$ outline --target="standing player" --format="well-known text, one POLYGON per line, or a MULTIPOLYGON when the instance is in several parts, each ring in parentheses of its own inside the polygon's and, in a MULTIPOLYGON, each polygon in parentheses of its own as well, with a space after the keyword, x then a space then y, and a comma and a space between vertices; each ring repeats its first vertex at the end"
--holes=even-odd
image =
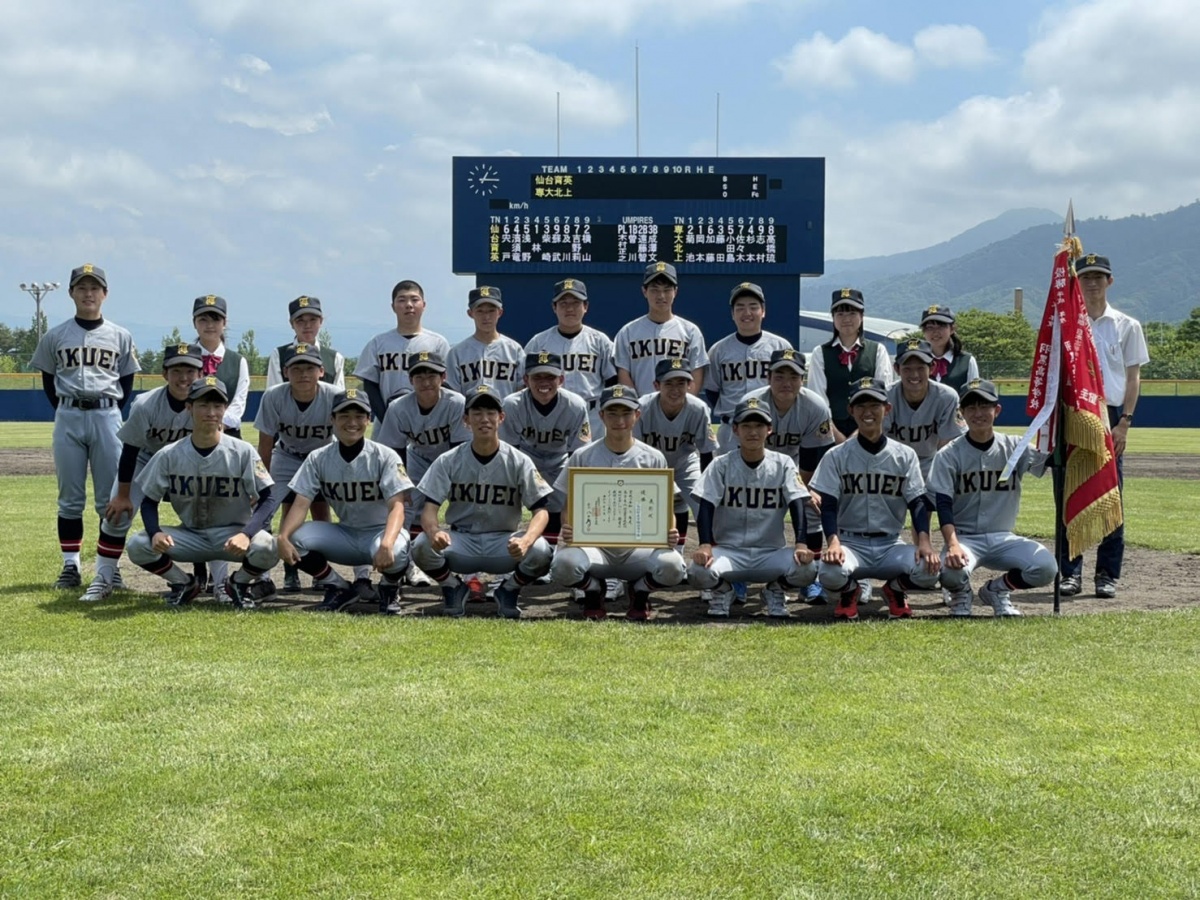
POLYGON ((936 382, 946 385, 958 393, 966 382, 979 378, 978 364, 972 355, 964 351, 962 342, 956 332, 954 313, 949 307, 935 304, 925 309, 922 314, 921 326, 924 337, 930 344, 933 354, 931 376, 936 382))
POLYGON ((728 617, 734 597, 733 581, 764 582, 762 597, 771 618, 787 618, 786 588, 802 588, 815 581, 817 570, 813 552, 805 544, 807 528, 804 507, 810 496, 791 458, 765 448, 773 417, 761 400, 750 396, 736 406, 731 417, 738 448, 717 458, 705 471, 697 488, 699 546, 687 571, 689 585, 714 592, 707 611, 709 616, 728 617), (788 548, 784 536, 784 516, 790 512, 796 545, 788 548))
POLYGON ((296 335, 293 342, 274 348, 269 357, 265 384, 268 389, 282 383, 284 379, 281 359, 287 355, 288 348, 296 344, 306 344, 316 348, 320 355, 324 372, 321 380, 333 385, 339 390, 344 390, 344 355, 331 347, 325 347, 320 343, 319 336, 323 321, 321 301, 317 297, 301 296, 289 303, 289 323, 296 335))
MULTIPOLYGON (((539 473, 548 484, 554 485, 570 454, 591 440, 587 404, 580 396, 561 388, 564 380, 562 361, 558 355, 550 352, 540 352, 527 355, 524 362, 526 388, 503 399, 504 417, 499 433, 500 439, 529 456, 539 473)), ((557 547, 566 495, 555 489, 546 507, 549 519, 542 535, 552 547, 557 547)))
POLYGON ((192 383, 187 404, 193 419, 193 434, 163 448, 152 458, 136 481, 144 496, 140 509, 144 530, 128 541, 129 560, 152 573, 163 577, 170 586, 167 605, 180 606, 191 602, 202 590, 195 577, 184 572, 178 562, 241 562, 243 566, 226 581, 226 588, 236 608, 251 609, 258 605, 251 594, 251 580, 272 568, 278 560, 275 538, 266 529, 276 508, 270 476, 254 448, 246 442, 226 436, 223 426, 228 404, 227 390, 221 379, 210 374, 192 383), (159 502, 168 500, 182 523, 179 527, 159 526, 159 502))
POLYGON ((335 394, 332 403, 332 421, 336 441, 309 453, 289 485, 295 499, 289 512, 285 515, 278 540, 280 557, 327 586, 325 598, 316 608, 322 611, 340 611, 371 592, 370 581, 357 579, 352 587, 328 563, 332 562, 352 566, 372 565, 381 572, 378 594, 379 611, 386 616, 400 613, 399 582, 408 565, 408 541, 404 530, 405 498, 413 486, 396 452, 365 437, 370 418, 370 403, 364 392, 353 389, 335 394), (304 521, 310 502, 319 494, 326 497, 338 516, 338 523, 304 521))
POLYGON ((227 434, 240 438, 242 419, 246 406, 250 382, 249 368, 245 359, 237 352, 229 348, 224 342, 227 328, 227 301, 220 296, 209 294, 195 299, 193 303, 193 321, 203 353, 202 375, 214 375, 224 383, 229 400, 223 426, 227 434))
POLYGON ((824 454, 809 487, 818 494, 826 543, 819 568, 819 580, 827 591, 840 597, 833 616, 850 621, 857 620, 861 578, 887 579, 883 589, 891 618, 912 617, 906 591, 913 588, 931 589, 936 585, 940 561, 930 542, 929 510, 925 500, 925 487, 916 455, 912 448, 887 438, 882 425, 889 408, 887 389, 879 379, 861 378, 849 397, 849 411, 858 434, 824 454), (899 536, 905 527, 906 513, 911 514, 917 547, 904 543, 899 536))
POLYGON ((1020 438, 995 432, 994 423, 1001 409, 994 383, 975 379, 962 388, 962 409, 969 431, 937 452, 928 489, 934 494, 946 549, 942 555, 941 584, 951 593, 950 615, 969 616, 972 608, 971 574, 979 565, 1003 572, 979 588, 979 600, 990 605, 996 617, 1022 615, 1011 601, 1011 590, 1045 586, 1053 581, 1057 567, 1052 553, 1036 541, 1013 534, 1019 507, 1022 476, 1028 471, 1039 477, 1044 471, 1047 456, 1027 446, 1006 482, 1000 477, 1020 438))
MULTIPOLYGON (((192 429, 192 418, 186 403, 192 383, 198 378, 202 363, 200 345, 183 343, 163 349, 163 377, 166 384, 135 397, 128 417, 117 432, 122 444, 116 481, 101 523, 101 554, 119 559, 135 514, 143 498, 135 479, 153 455, 168 444, 188 436, 192 429)), ((97 575, 81 600, 100 601, 111 595, 114 585, 97 575)))
POLYGON ((652 392, 657 361, 666 358, 685 358, 695 376, 690 391, 698 395, 704 380, 708 359, 703 335, 695 324, 674 314, 673 307, 678 291, 678 278, 674 265, 656 261, 645 268, 642 292, 648 303, 648 314, 621 327, 614 339, 616 364, 619 383, 633 388, 638 396, 652 392))
POLYGON ((422 329, 422 320, 426 305, 422 287, 413 280, 402 280, 392 288, 391 306, 396 318, 396 328, 372 337, 359 355, 354 375, 359 378, 371 401, 373 414, 377 423, 383 420, 389 399, 402 395, 412 389, 408 371, 412 355, 423 351, 437 354, 445 359, 451 348, 443 335, 422 329))
POLYGON ((521 365, 524 351, 516 341, 498 332, 497 325, 503 313, 502 293, 498 287, 482 286, 469 292, 468 315, 475 324, 475 333, 452 348, 447 358, 447 385, 465 395, 478 384, 488 384, 502 399, 519 388, 522 378, 521 365))
POLYGON ((446 614, 456 617, 463 616, 469 588, 455 572, 509 573, 494 593, 500 614, 504 618, 520 618, 519 589, 543 576, 549 569, 552 551, 541 535, 548 521, 546 503, 552 491, 527 456, 499 439, 499 430, 504 419, 501 399, 490 385, 480 383, 465 397, 466 421, 473 440, 437 457, 418 485, 426 500, 422 516, 422 532, 412 548, 413 562, 441 584, 446 614), (524 531, 520 532, 522 507, 529 509, 532 515, 524 531), (444 530, 437 521, 442 502, 448 502, 444 530))
POLYGON ((953 389, 930 379, 933 356, 929 342, 922 340, 909 340, 898 346, 897 365, 900 379, 888 388, 889 411, 884 422, 884 431, 890 438, 913 448, 920 462, 922 477, 927 480, 934 456, 939 449, 967 430, 953 389))
MULTIPOLYGON (((679 584, 685 574, 684 561, 677 550, 678 530, 671 527, 668 537, 670 548, 615 549, 568 545, 574 542, 573 528, 564 522, 560 546, 551 566, 551 581, 561 586, 583 589, 584 595, 584 616, 590 619, 605 618, 605 579, 612 578, 629 582, 627 619, 640 621, 648 619, 650 611, 650 591, 679 584)), ((635 439, 633 429, 640 415, 638 398, 631 388, 617 384, 602 392, 601 407, 605 435, 603 440, 590 443, 572 454, 554 486, 565 494, 569 486, 569 467, 593 467, 622 469, 667 468, 666 458, 661 452, 635 439)))
MULTIPOLYGON (((83 516, 89 466, 92 476, 95 508, 102 518, 117 474, 121 443, 117 433, 121 423, 121 409, 131 394, 134 376, 140 369, 132 337, 126 329, 104 319, 101 310, 108 293, 105 270, 88 263, 72 270, 68 290, 75 307, 74 318, 49 330, 38 343, 31 365, 42 372, 43 389, 56 413, 52 441, 58 493, 57 532, 64 564, 54 586, 57 590, 82 586, 80 555, 84 532, 83 516)), ((121 548, 97 546, 96 577, 110 590, 119 585, 117 565, 121 548)), ((89 590, 81 599, 101 599, 89 590)))
POLYGON ((526 354, 545 352, 558 354, 563 363, 565 388, 583 398, 588 403, 590 432, 594 441, 603 435, 598 406, 602 389, 617 382, 613 342, 607 335, 582 323, 588 308, 588 296, 585 282, 571 277, 555 284, 552 306, 558 321, 557 326, 538 333, 524 347, 526 354))
POLYGON ((751 391, 768 386, 769 362, 775 352, 791 349, 790 341, 762 329, 762 324, 766 316, 765 296, 761 287, 755 283, 743 282, 732 289, 730 296, 731 314, 737 330, 716 342, 709 351, 709 366, 704 386, 705 395, 720 425, 718 432, 719 453, 725 453, 735 448, 729 421, 733 410, 741 399, 751 391))

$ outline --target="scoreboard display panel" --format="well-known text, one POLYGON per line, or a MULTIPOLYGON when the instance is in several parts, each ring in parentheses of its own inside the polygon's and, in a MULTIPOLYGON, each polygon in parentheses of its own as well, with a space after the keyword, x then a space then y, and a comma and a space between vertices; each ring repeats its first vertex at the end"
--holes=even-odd
POLYGON ((649 261, 669 261, 691 276, 794 276, 822 274, 824 258, 824 160, 820 158, 714 158, 456 157, 453 161, 453 269, 456 274, 497 274, 526 275, 568 273, 581 277, 640 273, 649 261))

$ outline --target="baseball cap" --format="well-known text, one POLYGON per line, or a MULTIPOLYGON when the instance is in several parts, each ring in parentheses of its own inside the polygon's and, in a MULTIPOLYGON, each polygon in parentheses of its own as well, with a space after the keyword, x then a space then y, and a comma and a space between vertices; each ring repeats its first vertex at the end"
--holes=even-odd
POLYGON ((640 406, 638 397, 634 388, 619 384, 605 388, 601 395, 599 407, 602 411, 611 406, 623 406, 629 408, 636 409, 640 406))
POLYGON ((542 351, 525 355, 524 366, 525 376, 544 373, 553 374, 559 376, 563 375, 563 364, 561 356, 556 353, 542 351))
POLYGON ((172 345, 164 348, 162 365, 164 369, 175 365, 190 366, 201 369, 203 365, 202 356, 202 349, 199 344, 191 343, 181 343, 177 345, 172 345))
POLYGON ((369 399, 365 391, 358 389, 350 389, 335 394, 330 412, 334 414, 350 408, 358 408, 370 414, 371 410, 369 399))
POLYGON ((898 365, 910 358, 915 357, 931 365, 934 358, 931 343, 922 339, 911 339, 899 343, 897 347, 896 364, 898 365))
POLYGON ((956 320, 953 311, 947 306, 934 304, 930 306, 923 311, 920 323, 923 327, 927 322, 937 322, 949 324, 954 324, 956 320))
POLYGON ((305 343, 294 343, 285 347, 282 353, 284 357, 280 362, 283 369, 297 363, 306 363, 323 366, 323 361, 317 348, 311 344, 305 343))
POLYGON ((302 315, 309 314, 313 314, 323 317, 320 298, 307 296, 300 296, 289 303, 289 319, 293 320, 302 315))
POLYGON ((1097 271, 1109 275, 1113 274, 1109 259, 1105 256, 1093 254, 1088 254, 1075 261, 1075 269, 1076 275, 1080 275, 1086 272, 1097 271))
POLYGON ((853 288, 842 288, 832 292, 831 310, 841 306, 848 306, 859 311, 865 311, 865 303, 863 295, 861 291, 853 288))
POLYGON ((218 315, 222 318, 227 318, 227 304, 225 299, 216 295, 211 294, 198 297, 193 301, 193 318, 204 313, 214 313, 218 315))
POLYGON ((481 286, 470 291, 469 294, 468 309, 473 308, 481 303, 489 303, 503 309, 501 288, 493 286, 481 286))
POLYGON ((409 375, 420 369, 427 369, 439 373, 447 372, 447 366, 442 356, 438 353, 426 351, 421 351, 409 357, 407 369, 409 375))
POLYGON ((477 385, 466 392, 464 410, 469 410, 476 407, 485 406, 494 408, 498 410, 503 410, 502 400, 493 387, 485 383, 477 385))
POLYGON ((655 367, 655 380, 661 382, 671 378, 686 377, 689 381, 694 379, 691 365, 683 358, 665 358, 658 361, 655 367))
POLYGON ((571 278, 558 281, 554 286, 554 296, 552 303, 556 302, 563 297, 569 295, 573 295, 584 301, 588 300, 586 284, 582 280, 571 278))
POLYGON ((753 297, 765 304, 765 296, 763 290, 759 285, 748 282, 743 282, 734 287, 730 294, 730 306, 732 306, 739 297, 748 295, 753 297))
POLYGON ((788 349, 772 351, 769 361, 768 370, 772 372, 778 369, 789 368, 802 375, 806 373, 806 364, 803 354, 793 349, 788 349))
POLYGON ((965 404, 969 396, 977 396, 989 403, 999 403, 999 396, 996 386, 992 381, 977 379, 972 379, 960 388, 960 401, 965 404))
POLYGON ((647 285, 657 278, 664 278, 669 281, 672 285, 678 285, 678 278, 676 270, 672 264, 663 262, 653 262, 645 267, 643 281, 643 285, 647 285))
POLYGON ((756 397, 747 397, 740 401, 735 408, 731 420, 733 424, 739 424, 746 421, 753 420, 760 421, 768 424, 772 424, 772 416, 769 409, 763 401, 756 397))
POLYGON ((103 269, 90 263, 75 268, 72 270, 69 281, 69 289, 74 287, 81 280, 86 277, 94 278, 106 291, 107 287, 106 273, 103 269))
POLYGON ((221 400, 227 403, 229 399, 227 389, 223 381, 214 375, 210 375, 198 379, 191 385, 187 400, 196 401, 210 394, 217 394, 221 400))
POLYGON ((851 391, 849 399, 849 405, 853 405, 858 401, 867 399, 876 400, 884 403, 888 402, 887 389, 882 380, 866 377, 851 383, 851 391))

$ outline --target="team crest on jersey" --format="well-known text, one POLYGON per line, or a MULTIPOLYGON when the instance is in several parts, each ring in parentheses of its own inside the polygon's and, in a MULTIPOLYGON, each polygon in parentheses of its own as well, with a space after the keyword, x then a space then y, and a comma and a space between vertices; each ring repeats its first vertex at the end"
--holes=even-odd
POLYGON ((826 420, 819 426, 818 431, 822 436, 827 436, 831 434, 832 426, 831 420, 826 420))
POLYGON ((255 474, 261 478, 268 478, 269 474, 265 465, 260 458, 256 458, 254 466, 255 474))
POLYGON ((582 426, 580 433, 580 437, 584 440, 590 440, 591 435, 590 428, 590 423, 587 421, 585 421, 582 426))
POLYGON ((401 479, 408 480, 407 470, 405 466, 402 461, 398 461, 396 466, 398 475, 401 479))

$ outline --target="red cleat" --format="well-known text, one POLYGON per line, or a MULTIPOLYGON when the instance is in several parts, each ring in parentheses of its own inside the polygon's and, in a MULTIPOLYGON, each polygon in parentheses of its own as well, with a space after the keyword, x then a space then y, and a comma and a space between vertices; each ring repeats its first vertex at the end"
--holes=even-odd
POLYGON ((854 588, 842 591, 838 602, 834 610, 834 618, 849 621, 858 621, 858 604, 861 594, 861 585, 857 582, 853 582, 854 588))
POLYGON ((913 616, 912 608, 908 605, 906 592, 899 588, 891 586, 893 582, 889 581, 884 584, 882 591, 888 605, 890 619, 902 618, 909 618, 913 616))

